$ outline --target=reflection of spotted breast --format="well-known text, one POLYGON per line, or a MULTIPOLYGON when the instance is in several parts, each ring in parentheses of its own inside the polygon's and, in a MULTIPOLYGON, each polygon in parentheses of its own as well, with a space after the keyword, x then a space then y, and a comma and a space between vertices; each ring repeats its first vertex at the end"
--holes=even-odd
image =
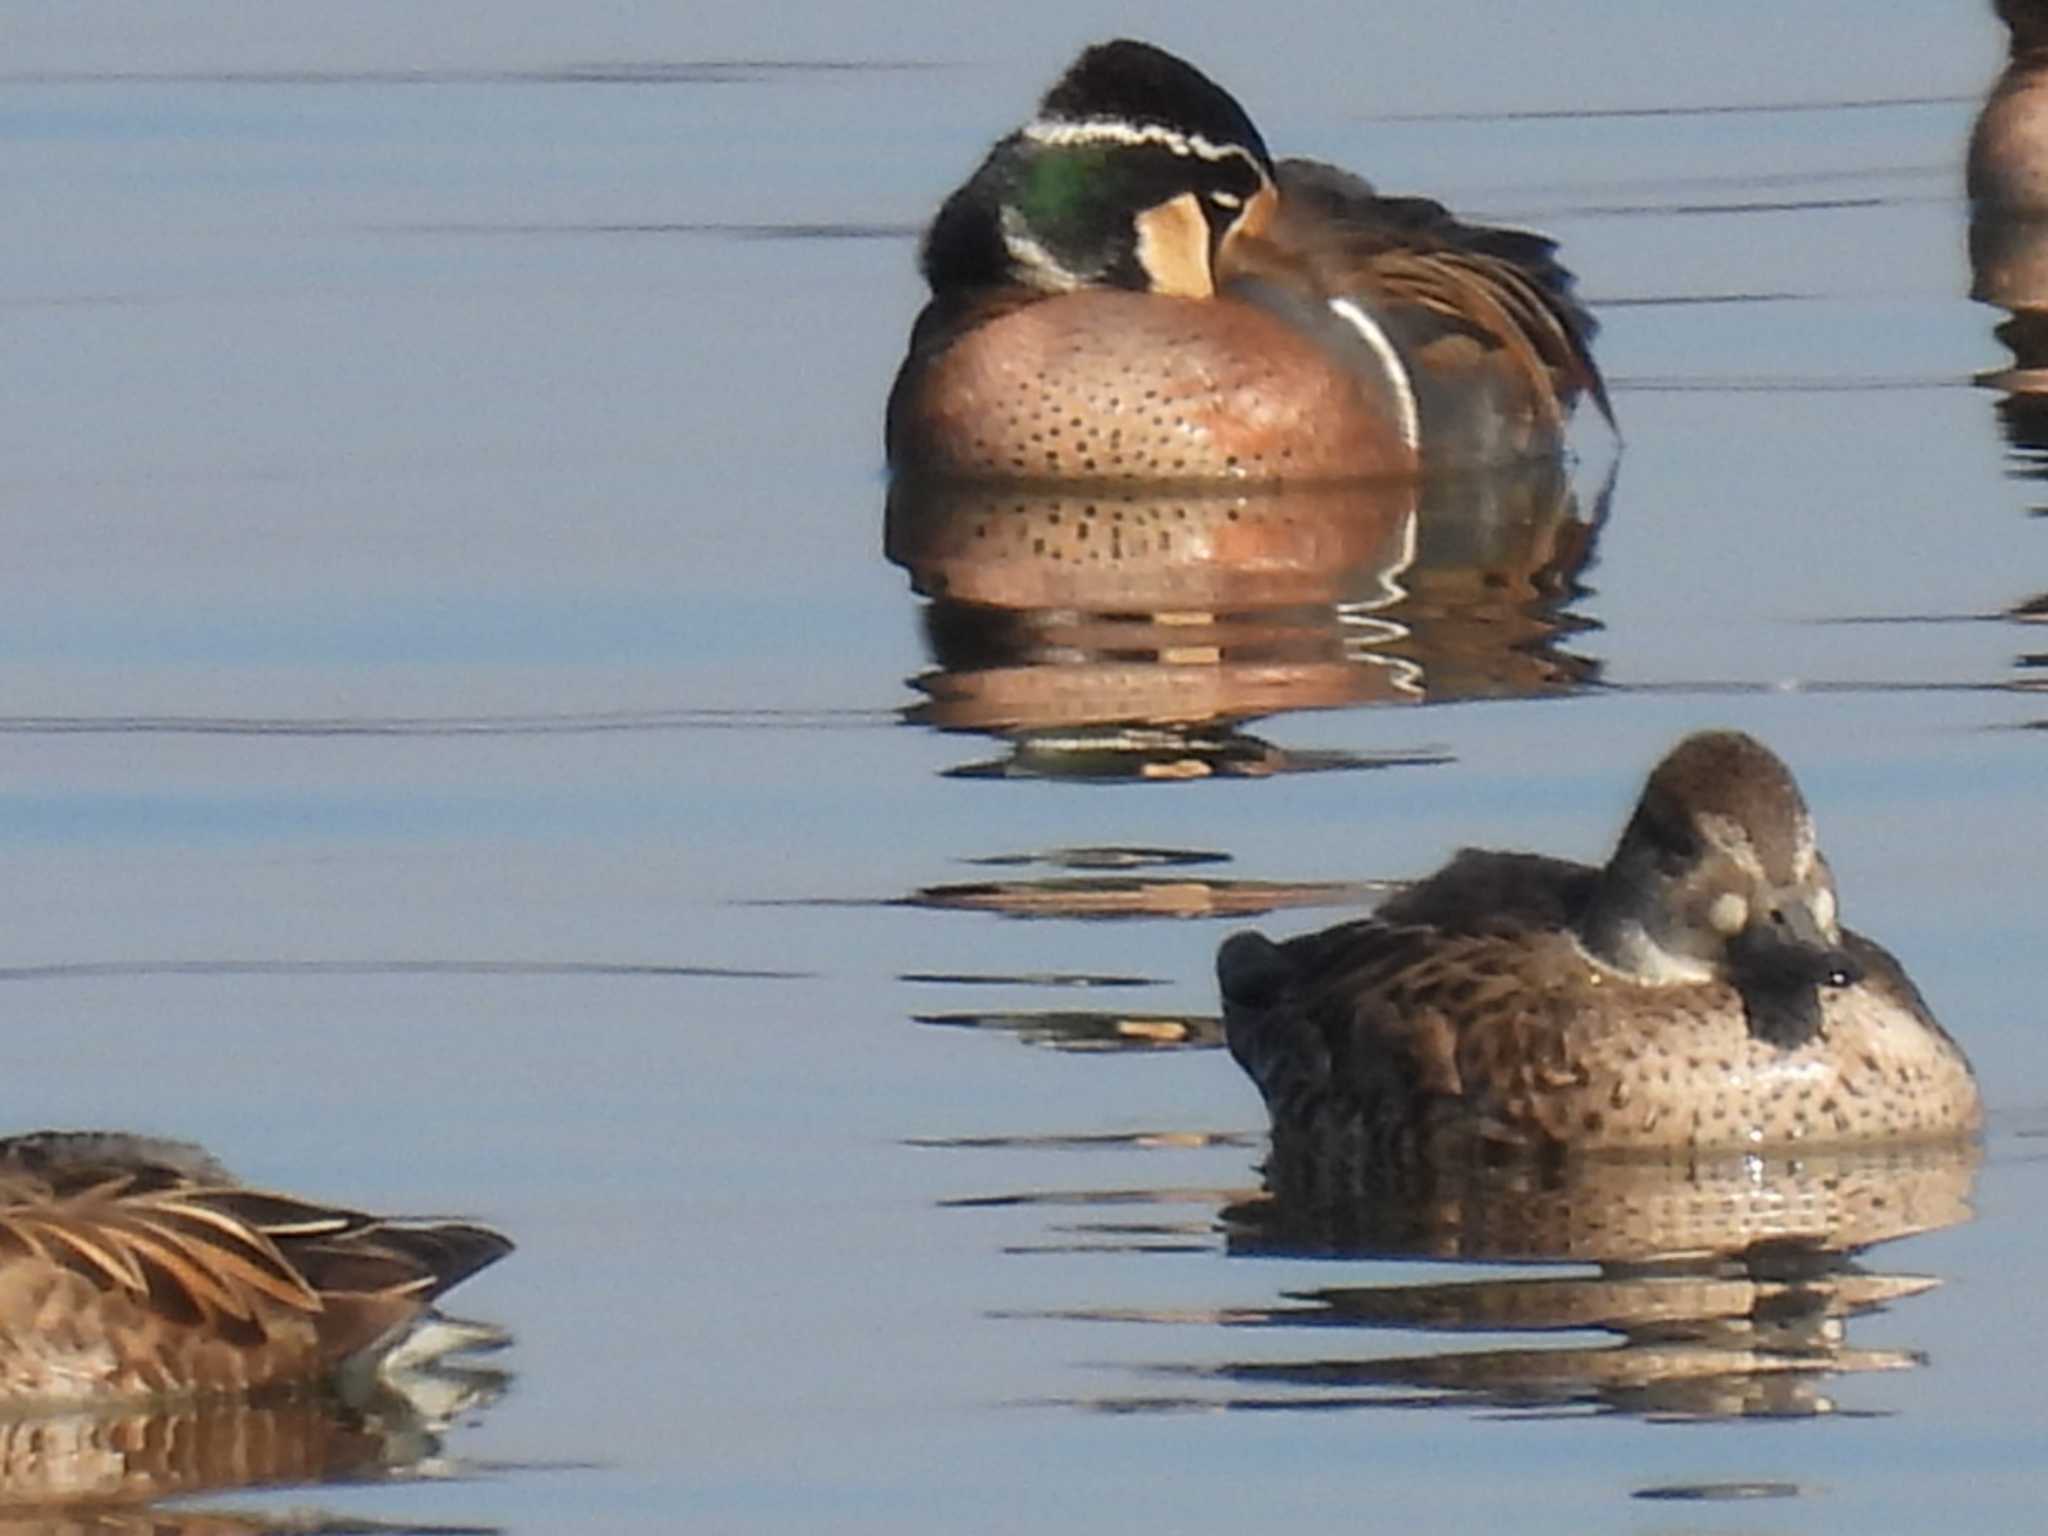
POLYGON ((1266 1169, 1269 1198, 1232 1210, 1233 1245, 1308 1246, 1479 1260, 1542 1258, 1610 1262, 1743 1250, 1760 1243, 1796 1243, 1844 1251, 1965 1220, 1981 1150, 1972 1140, 1777 1153, 1735 1152, 1572 1160, 1560 1165, 1472 1160, 1431 1164, 1363 1156, 1334 1137, 1316 1143, 1298 1137, 1275 1147, 1266 1169))
POLYGON ((887 557, 910 570, 920 593, 953 601, 1013 609, 1077 609, 1101 612, 1239 611, 1288 605, 1335 604, 1376 589, 1412 557, 1412 513, 1418 497, 1412 482, 1380 481, 1283 493, 1117 486, 1081 489, 984 482, 941 482, 907 476, 890 486, 886 535, 887 557))

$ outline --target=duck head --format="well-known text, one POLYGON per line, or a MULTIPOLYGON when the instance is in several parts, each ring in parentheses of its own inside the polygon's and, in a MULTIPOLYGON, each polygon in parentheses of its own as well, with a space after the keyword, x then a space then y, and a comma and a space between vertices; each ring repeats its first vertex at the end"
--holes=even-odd
POLYGON ((1642 984, 1665 985, 1725 981, 1751 1003, 1753 1026, 1773 1037, 1810 1035, 1819 1025, 1818 988, 1848 986, 1858 978, 1858 967, 1844 948, 1833 875, 1817 846, 1807 805, 1787 766, 1761 743, 1739 732, 1717 731, 1691 736, 1670 752, 1654 771, 1578 927, 1582 945, 1599 960, 1642 984))
POLYGON ((1044 98, 1034 119, 996 144, 974 176, 945 202, 926 236, 922 265, 934 291, 1019 285, 1053 293, 1088 287, 1110 287, 1205 298, 1215 293, 1218 258, 1228 244, 1263 232, 1276 206, 1273 162, 1256 128, 1235 99, 1188 63, 1146 43, 1120 39, 1086 49, 1044 98))

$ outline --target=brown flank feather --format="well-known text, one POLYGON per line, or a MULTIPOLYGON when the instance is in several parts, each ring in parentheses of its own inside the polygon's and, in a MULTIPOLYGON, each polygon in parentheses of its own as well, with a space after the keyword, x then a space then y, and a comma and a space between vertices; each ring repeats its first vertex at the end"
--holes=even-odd
POLYGON ((423 1317, 434 1297, 511 1250, 511 1243, 488 1228, 460 1223, 395 1221, 243 1187, 197 1148, 108 1133, 43 1133, 0 1142, 0 1398, 107 1402, 318 1383, 355 1358, 384 1351, 423 1317))

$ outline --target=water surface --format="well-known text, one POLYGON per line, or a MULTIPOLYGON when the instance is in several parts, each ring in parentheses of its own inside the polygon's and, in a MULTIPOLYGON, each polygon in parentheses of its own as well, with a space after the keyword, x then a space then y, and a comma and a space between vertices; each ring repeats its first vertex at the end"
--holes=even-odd
MULTIPOLYGON (((443 1433, 435 1477, 229 1497, 252 1518, 307 1504, 404 1524, 530 1529, 1229 1529, 1364 1516, 1391 1528, 1550 1531, 2019 1529, 2041 1502, 2040 1139, 2048 1130, 2037 873, 2043 859, 2039 463, 1974 376, 2014 362, 1970 292, 1961 148, 2003 42, 1986 6, 1726 5, 1677 45, 1660 13, 1588 1, 1515 19, 1481 4, 1282 13, 1060 5, 960 23, 938 6, 599 16, 520 8, 124 12, 54 11, 11 27, 0 148, 26 236, 0 246, 8 386, 0 423, 1 974, 17 1050, 12 1124, 116 1125, 201 1139, 249 1178, 376 1208, 472 1213, 522 1245, 456 1299, 515 1333, 507 1393, 443 1433), (1209 957, 1233 923, 1306 928, 1476 842, 1598 857, 1658 752, 1708 723, 1756 731, 1801 773, 1854 923, 1896 949, 1978 1064, 1993 1119, 1963 1220, 1864 1254, 1828 1358, 1687 1394, 1503 1391, 1457 1361, 1611 1347, 1614 1311, 1452 1333, 1390 1304, 1471 1307, 1474 1283, 1586 1280, 1592 1269, 1348 1255, 1247 1239, 1265 1130, 1256 1095, 1217 1048, 1209 957), (887 526, 880 407, 917 302, 914 229, 1082 42, 1120 29, 1184 50, 1241 93, 1272 144, 1558 235, 1599 315, 1626 452, 1590 428, 1570 484, 1520 489, 1487 540, 1428 547, 1396 602, 1373 540, 1255 632, 1187 629, 1188 602, 1148 605, 1144 633, 962 623, 887 526), (1103 699, 1201 687, 1211 723, 1133 744, 1103 699)), ((949 509, 926 509, 920 551, 944 553, 949 509)))

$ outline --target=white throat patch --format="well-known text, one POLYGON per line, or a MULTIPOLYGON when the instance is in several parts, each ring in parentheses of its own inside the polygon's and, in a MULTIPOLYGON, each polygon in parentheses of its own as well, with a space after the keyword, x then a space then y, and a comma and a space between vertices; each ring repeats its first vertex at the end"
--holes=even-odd
POLYGON ((1589 963, 1603 970, 1645 985, 1694 985, 1714 980, 1716 973, 1711 965, 1696 958, 1674 954, 1660 946, 1638 922, 1628 922, 1619 934, 1620 946, 1619 963, 1604 959, 1587 948, 1583 941, 1574 935, 1573 944, 1589 963))
POLYGON ((1005 248, 1031 287, 1050 293, 1071 292, 1086 285, 1091 276, 1076 273, 1067 267, 1043 244, 1031 235, 1023 219, 1014 208, 1003 207, 1000 217, 1000 231, 1005 248))

